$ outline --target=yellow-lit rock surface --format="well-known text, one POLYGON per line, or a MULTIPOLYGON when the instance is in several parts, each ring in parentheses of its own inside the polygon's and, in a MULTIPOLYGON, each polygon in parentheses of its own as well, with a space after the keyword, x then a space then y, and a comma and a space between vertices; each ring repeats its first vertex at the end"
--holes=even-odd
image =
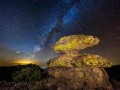
POLYGON ((56 57, 52 59, 47 63, 49 67, 63 66, 68 67, 77 67, 87 66, 91 66, 95 67, 93 66, 98 67, 111 67, 112 63, 110 62, 106 59, 105 59, 98 55, 86 54, 82 54, 84 55, 80 55, 75 57, 76 56, 71 56, 63 55, 56 57))
POLYGON ((56 53, 66 52, 71 51, 78 51, 84 49, 88 47, 91 47, 95 45, 99 44, 99 39, 97 37, 86 35, 71 35, 69 36, 65 36, 59 39, 52 48, 53 48, 56 53))
POLYGON ((100 40, 96 37, 87 35, 68 35, 70 36, 65 36, 59 39, 52 48, 53 48, 56 53, 60 53, 60 55, 59 56, 52 59, 47 62, 48 66, 48 70, 47 68, 49 78, 47 78, 48 82, 47 82, 46 86, 50 88, 55 87, 56 89, 54 90, 113 90, 112 87, 112 86, 109 81, 109 77, 105 70, 103 69, 106 67, 111 67, 112 64, 106 59, 98 55, 88 54, 83 54, 79 53, 79 51, 86 48, 91 47, 98 44, 100 40))

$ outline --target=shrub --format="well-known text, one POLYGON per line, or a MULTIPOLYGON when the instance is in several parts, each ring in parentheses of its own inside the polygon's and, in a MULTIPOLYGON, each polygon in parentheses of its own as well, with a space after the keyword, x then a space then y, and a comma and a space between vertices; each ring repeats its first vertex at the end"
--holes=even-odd
POLYGON ((19 82, 20 81, 28 81, 26 82, 38 81, 41 77, 41 71, 39 66, 39 69, 37 65, 28 65, 28 67, 25 67, 20 70, 19 70, 14 73, 13 73, 12 77, 13 75, 13 81, 19 82))

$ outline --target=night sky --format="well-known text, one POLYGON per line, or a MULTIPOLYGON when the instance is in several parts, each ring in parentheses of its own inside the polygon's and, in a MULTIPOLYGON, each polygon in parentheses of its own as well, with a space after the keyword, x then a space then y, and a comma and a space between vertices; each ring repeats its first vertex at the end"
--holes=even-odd
POLYGON ((43 66, 45 62, 56 56, 57 56, 51 48, 52 45, 61 37, 66 35, 77 34, 93 35, 98 37, 101 40, 99 45, 82 51, 84 53, 98 54, 109 60, 114 64, 120 64, 120 31, 120 0, 0 0, 0 65, 12 65, 14 62, 22 60, 24 61, 30 59, 30 60, 40 62, 43 66))

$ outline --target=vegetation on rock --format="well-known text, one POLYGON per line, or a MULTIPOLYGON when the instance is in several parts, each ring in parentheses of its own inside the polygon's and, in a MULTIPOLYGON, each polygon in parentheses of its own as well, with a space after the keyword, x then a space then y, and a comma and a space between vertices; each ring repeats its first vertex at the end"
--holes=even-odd
POLYGON ((87 35, 71 35, 69 36, 65 36, 59 39, 53 47, 53 49, 54 49, 56 53, 66 52, 71 51, 81 50, 87 48, 87 47, 91 47, 98 44, 99 43, 99 39, 96 37, 91 36, 87 35))
POLYGON ((61 53, 63 54, 59 56, 52 59, 47 63, 48 65, 48 75, 49 75, 47 84, 46 85, 46 86, 50 87, 54 86, 61 90, 81 90, 102 90, 112 90, 112 86, 109 81, 109 77, 104 69, 106 67, 111 67, 112 64, 106 59, 98 55, 86 54, 79 54, 79 51, 88 47, 91 47, 98 44, 100 40, 96 37, 87 35, 72 35, 68 36, 65 36, 58 40, 53 47, 56 53, 61 53))

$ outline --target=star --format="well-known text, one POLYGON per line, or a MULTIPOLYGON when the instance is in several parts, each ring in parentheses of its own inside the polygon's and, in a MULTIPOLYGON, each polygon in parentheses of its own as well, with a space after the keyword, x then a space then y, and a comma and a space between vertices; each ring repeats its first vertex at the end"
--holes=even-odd
POLYGON ((21 52, 19 51, 16 52, 17 54, 21 52))
MULTIPOLYGON (((93 48, 91 49, 92 53, 103 55, 107 58, 112 60, 117 64, 118 61, 119 63, 120 45, 120 13, 119 15, 120 7, 120 0, 111 0, 113 1, 107 0, 74 0, 0 0, 0 56, 0 60, 5 58, 5 60, 14 60, 13 57, 15 57, 15 60, 22 58, 33 58, 43 62, 49 61, 48 60, 52 57, 57 55, 52 51, 51 46, 55 44, 61 37, 69 35, 79 34, 92 35, 97 37, 101 39, 101 44, 94 49, 93 48)), ((89 54, 89 49, 88 52, 89 54)))

